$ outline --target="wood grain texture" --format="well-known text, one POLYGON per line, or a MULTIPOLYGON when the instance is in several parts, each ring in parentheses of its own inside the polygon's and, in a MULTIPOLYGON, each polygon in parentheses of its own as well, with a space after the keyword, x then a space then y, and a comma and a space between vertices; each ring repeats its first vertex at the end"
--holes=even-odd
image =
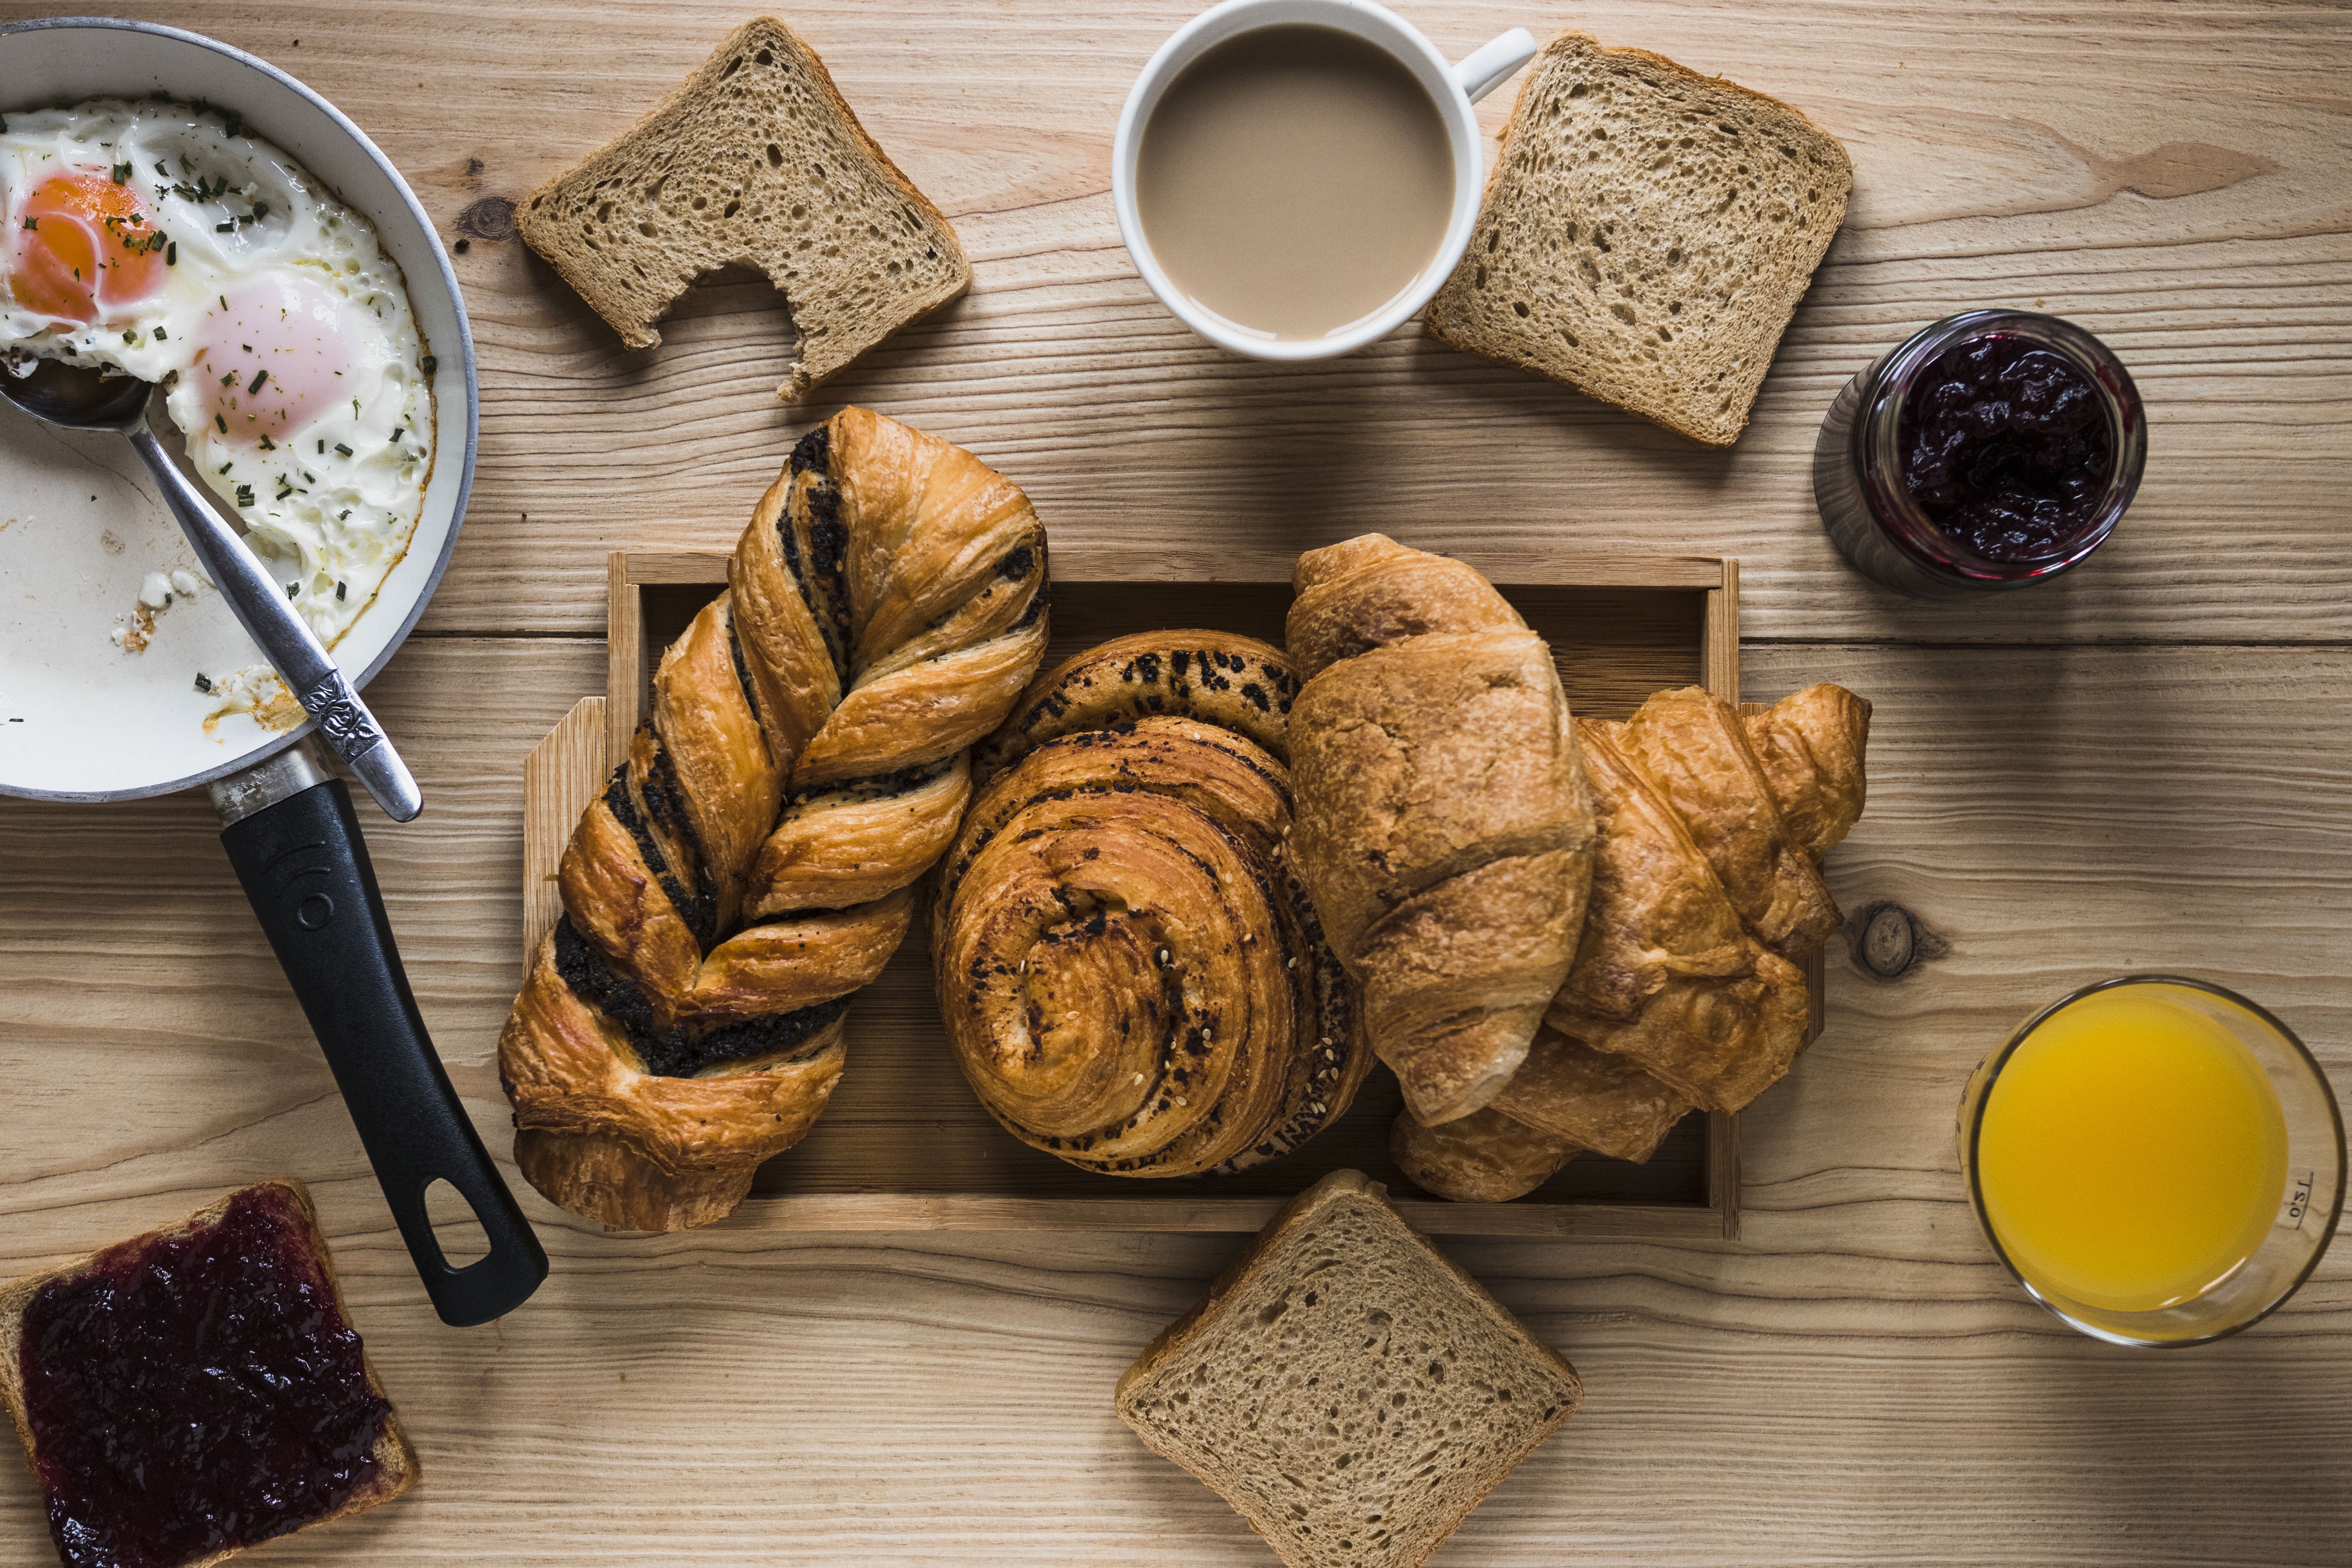
MULTIPOLYGON (((1743 1120, 1746 1203, 1738 1243, 1485 1240, 1448 1247, 1580 1369, 1589 1406, 1478 1512, 1437 1564, 1601 1563, 2332 1564, 2352 1520, 2352 1480, 2312 1458, 2352 1443, 2352 1275, 2342 1244, 2287 1310, 2247 1337, 2179 1356, 2133 1355, 2081 1342, 2030 1305, 1992 1263, 1962 1202, 1949 1131, 1959 1085, 1979 1056, 2036 1005, 2100 973, 2183 966, 2259 997, 2315 1045, 2342 1093, 2352 1089, 2352 1005, 2339 978, 2352 870, 2352 734, 2312 721, 2352 700, 2352 655, 2339 649, 1964 649, 1856 646, 1748 650, 1748 689, 1775 698, 1830 667, 1875 703, 1871 809, 1827 868, 1844 909, 1893 900, 1915 914, 1939 955, 1881 982, 1832 946, 1829 1032, 1743 1120)), ((1116 1427, 1107 1400, 1118 1369, 1229 1256, 1234 1238, 982 1232, 801 1237, 736 1226, 653 1241, 605 1236, 524 1194, 557 1265, 540 1299, 496 1328, 455 1333, 432 1319, 320 1062, 216 851, 199 800, 101 808, 0 803, 0 1070, 15 1096, 0 1131, 0 1273, 31 1270, 194 1207, 233 1184, 287 1172, 311 1181, 364 1332, 425 1457, 427 1485, 396 1508, 280 1552, 280 1562, 541 1561, 1254 1564, 1265 1560, 1223 1506, 1116 1427)), ((604 672, 598 646, 559 639, 425 639, 404 650, 373 689, 433 801, 423 830, 370 826, 379 869, 434 1034, 493 1150, 508 1137, 489 1056, 512 989, 523 755, 604 672)), ((34 1496, 22 1467, 0 1464, 0 1563, 47 1561, 34 1496)))
MULTIPOLYGON (((524 757, 605 675, 606 551, 725 549, 801 429, 854 399, 972 447, 1031 492, 1064 559, 1138 539, 1164 552, 1166 579, 1210 580, 1374 526, 1429 549, 1562 548, 1742 559, 1746 698, 1835 678, 1874 702, 1871 809, 1826 868, 1843 909, 1903 910, 1911 962, 1885 978, 1832 940, 1826 1034, 1743 1119, 1744 1224, 1738 1241, 1487 1238, 1445 1245, 1580 1372, 1585 1407, 1477 1510, 1432 1568, 1902 1563, 1911 1568, 2342 1568, 2352 1524, 2352 1257, 2342 1241, 2288 1309, 2244 1337, 2176 1356, 2088 1343, 2032 1307, 1997 1268, 1960 1197, 1950 1121, 1965 1074, 2022 1016, 2072 986, 2116 970, 2179 966, 2260 998, 2351 1089, 2352 537, 2341 521, 2352 481, 2352 26, 2333 5, 1600 0, 1570 13, 1412 0, 1402 9, 1455 57, 1507 26, 1578 26, 1790 100, 1847 143, 1859 170, 1853 207, 1733 450, 1710 454, 1556 387, 1402 331, 1359 357, 1297 371, 1229 362, 1188 339, 1149 297, 1118 243, 1107 189, 1110 132, 1129 79, 1195 0, 1076 9, 1024 0, 814 0, 785 8, 878 140, 950 216, 976 262, 974 294, 889 343, 804 410, 774 402, 791 329, 765 283, 720 280, 689 294, 654 354, 632 355, 513 239, 509 203, 610 136, 748 14, 740 5, 184 0, 129 12, 212 34, 287 67, 333 99, 390 153, 453 245, 482 354, 483 455, 468 526, 432 610, 369 694, 426 786, 427 815, 399 829, 360 808, 425 1016, 491 1149, 509 1140, 491 1052, 513 990, 524 757), (1805 478, 1814 429, 1839 384, 1908 331, 1952 310, 2002 303, 2058 310, 2106 337, 2138 378, 2153 426, 2147 485, 2117 538, 2072 580, 1982 605, 1900 603, 1844 571, 1813 521, 1805 478)), ((101 807, 0 803, 0 1273, 45 1268, 276 1173, 310 1184, 362 1331, 425 1459, 420 1490, 362 1519, 259 1550, 257 1563, 607 1563, 1263 1567, 1273 1560, 1219 1500, 1134 1442, 1109 1413, 1116 1375, 1233 1254, 1230 1236, 1003 1231, 786 1235, 740 1225, 652 1241, 605 1236, 520 1191, 556 1268, 527 1310, 462 1333, 433 1319, 306 1026, 223 861, 201 796, 101 807)), ((0 1460, 0 1566, 54 1563, 28 1472, 0 1460)), ((55 7, 0 0, 0 20, 55 7)))
MULTIPOLYGON (((1786 337, 1749 430, 1729 452, 1710 452, 1535 377, 1442 347, 1410 324, 1361 356, 1296 370, 1232 361, 1192 339, 1149 295, 1118 241, 1108 185, 1111 133, 1129 82, 1193 0, 1149 0, 1087 13, 1015 0, 819 0, 788 8, 871 132, 953 221, 975 265, 974 290, 793 409, 770 395, 789 359, 789 320, 765 281, 729 281, 691 293, 652 353, 633 353, 513 237, 509 204, 595 148, 688 73, 746 12, 723 4, 478 5, 415 0, 331 11, 302 0, 185 0, 131 10, 209 32, 284 64, 331 97, 388 151, 453 245, 485 365, 481 474, 458 565, 426 619, 436 630, 595 631, 606 548, 724 548, 798 432, 847 401, 865 402, 971 447, 1024 485, 1066 545, 1149 532, 1178 548, 1249 540, 1286 554, 1347 536, 1370 513, 1431 547, 1534 541, 1738 556, 1747 563, 1750 636, 2024 640, 2347 637, 2352 552, 2336 502, 2352 479, 2352 206, 2339 8, 2281 3, 2183 7, 2021 0, 1969 7, 1808 0, 1757 16, 1731 0, 1610 0, 1564 12, 1423 0, 1408 12, 1456 57, 1507 26, 1576 26, 1790 100, 1847 144, 1858 169, 1849 219, 1786 337), (2153 435, 2144 498, 2098 560, 2035 601, 1917 609, 1848 574, 1814 521, 1806 474, 1815 429, 1839 385, 1910 331, 1952 310, 1995 304, 2048 308, 2112 342, 2145 394, 2153 435)), ((1490 132, 1508 115, 1508 87, 1480 106, 1490 132)), ((38 0, 0 0, 0 16, 37 15, 38 0)))
POLYGON ((524 788, 520 970, 526 975, 547 932, 553 927, 563 907, 556 877, 571 830, 609 774, 611 745, 605 724, 606 698, 598 695, 581 698, 524 761, 524 788))

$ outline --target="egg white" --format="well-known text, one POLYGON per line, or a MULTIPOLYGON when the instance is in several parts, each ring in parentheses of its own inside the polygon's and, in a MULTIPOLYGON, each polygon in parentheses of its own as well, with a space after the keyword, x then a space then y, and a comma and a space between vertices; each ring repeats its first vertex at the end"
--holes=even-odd
MULTIPOLYGON (((163 285, 143 300, 109 309, 94 325, 61 321, 25 307, 6 285, 15 234, 0 232, 0 351, 112 366, 166 388, 165 407, 195 471, 245 529, 247 543, 330 647, 368 606, 415 535, 434 460, 433 402, 425 353, 397 266, 383 252, 373 227, 278 147, 243 132, 230 114, 176 102, 98 100, 0 118, 0 219, 13 232, 30 193, 59 171, 101 169, 136 189, 169 245, 163 285), (257 437, 251 378, 304 350, 305 326, 284 312, 230 311, 275 280, 320 300, 332 319, 318 330, 336 344, 335 398, 302 407, 298 427, 257 437)), ((223 711, 252 711, 281 728, 300 719, 265 662, 213 675, 198 699, 223 711)))

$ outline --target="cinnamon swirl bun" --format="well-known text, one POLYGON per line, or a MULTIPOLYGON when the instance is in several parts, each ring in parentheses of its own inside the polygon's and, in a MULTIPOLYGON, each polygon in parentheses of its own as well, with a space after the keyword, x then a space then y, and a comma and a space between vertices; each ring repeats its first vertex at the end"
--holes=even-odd
POLYGON ((1067 662, 1035 685, 979 755, 984 781, 942 868, 933 898, 932 948, 941 1012, 957 1058, 981 1101, 1018 1139, 1081 1167, 1124 1176, 1173 1177, 1244 1168, 1294 1149, 1345 1111, 1370 1063, 1353 988, 1326 943, 1313 907, 1286 858, 1291 805, 1282 726, 1296 683, 1282 655, 1261 642, 1213 632, 1181 631, 1119 639, 1067 662))

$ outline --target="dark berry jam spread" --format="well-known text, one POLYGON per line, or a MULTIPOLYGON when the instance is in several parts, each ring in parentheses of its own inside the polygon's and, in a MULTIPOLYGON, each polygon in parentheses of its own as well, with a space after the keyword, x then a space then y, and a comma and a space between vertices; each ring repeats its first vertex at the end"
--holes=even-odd
POLYGON ((165 1568, 282 1534, 333 1511, 378 1470, 373 1451, 389 1408, 366 1380, 360 1339, 344 1320, 311 1239, 302 1201, 289 1188, 270 1184, 236 1194, 217 1222, 167 1239, 137 1239, 100 1252, 89 1271, 50 1281, 26 1305, 17 1355, 39 1476, 60 1557, 74 1568, 165 1568))
POLYGON ((2114 440, 2095 387, 2069 358, 2015 335, 1994 333, 1955 344, 1931 362, 1912 390, 1898 433, 1902 474, 1911 497, 1937 529, 1979 558, 2004 563, 2032 561, 2061 553, 2097 521, 2114 460, 2114 440))

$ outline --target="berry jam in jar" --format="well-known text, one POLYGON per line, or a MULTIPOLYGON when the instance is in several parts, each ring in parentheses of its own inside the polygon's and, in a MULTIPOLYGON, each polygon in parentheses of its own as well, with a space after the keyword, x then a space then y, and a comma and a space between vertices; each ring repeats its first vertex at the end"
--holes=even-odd
POLYGON ((2145 455, 2145 428, 2137 395, 2126 372, 2099 341, 2060 319, 2023 312, 1979 311, 1947 319, 1913 337, 1853 380, 1841 394, 1822 428, 1815 457, 1815 498, 1832 540, 1856 567, 1885 586, 1916 597, 1947 597, 2041 582, 2080 563, 2111 532, 2137 489, 2145 455))

